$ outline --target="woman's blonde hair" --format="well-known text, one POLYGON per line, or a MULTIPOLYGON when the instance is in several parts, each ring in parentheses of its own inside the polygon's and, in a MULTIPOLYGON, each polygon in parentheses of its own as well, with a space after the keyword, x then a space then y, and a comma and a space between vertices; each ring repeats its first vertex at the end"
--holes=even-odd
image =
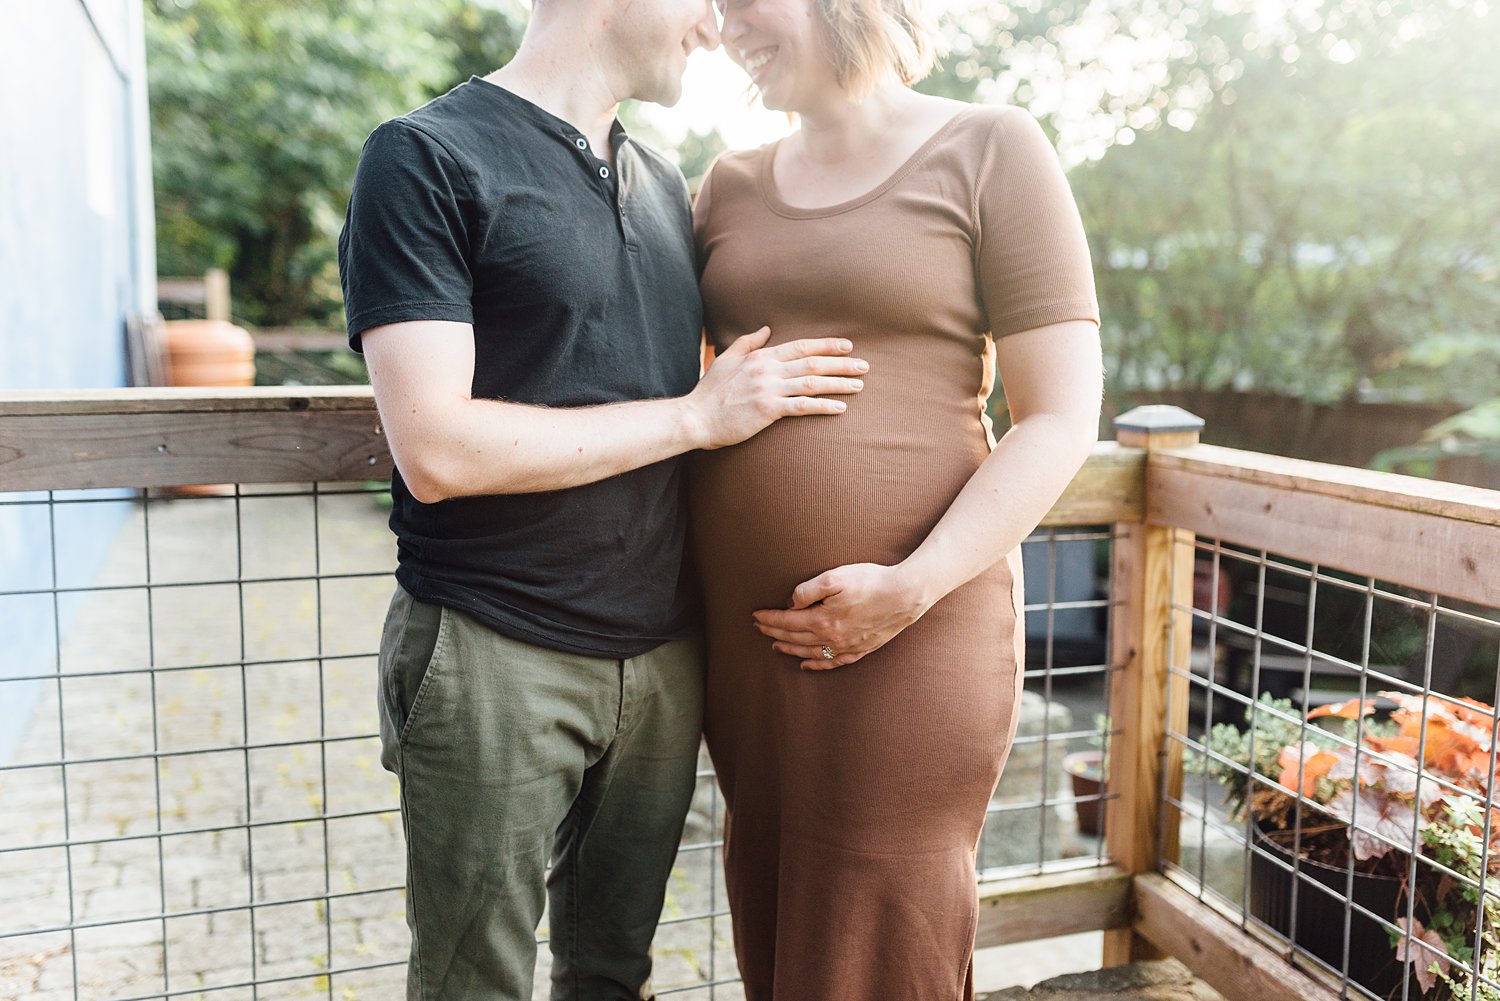
POLYGON ((935 24, 925 9, 924 0, 815 0, 815 6, 827 30, 839 84, 856 97, 869 95, 887 71, 894 71, 903 84, 909 85, 925 77, 935 64, 940 43, 935 24))

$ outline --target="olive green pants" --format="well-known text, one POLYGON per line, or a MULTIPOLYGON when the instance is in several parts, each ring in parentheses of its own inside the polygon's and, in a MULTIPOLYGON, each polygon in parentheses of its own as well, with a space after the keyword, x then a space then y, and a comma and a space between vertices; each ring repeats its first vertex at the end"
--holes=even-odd
POLYGON ((702 650, 700 641, 675 641, 624 661, 560 653, 509 638, 457 611, 414 600, 398 586, 385 623, 379 663, 381 764, 399 777, 407 853, 406 908, 411 937, 407 1001, 531 1001, 536 958, 535 933, 550 901, 553 1001, 633 1001, 652 997, 650 949, 693 790, 702 717, 702 650))

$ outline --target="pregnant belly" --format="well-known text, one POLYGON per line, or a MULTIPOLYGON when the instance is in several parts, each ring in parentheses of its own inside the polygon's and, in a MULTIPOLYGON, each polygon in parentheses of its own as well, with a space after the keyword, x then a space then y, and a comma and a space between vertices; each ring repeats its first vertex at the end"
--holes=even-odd
POLYGON ((693 540, 708 596, 732 591, 760 607, 786 604, 795 585, 832 567, 861 562, 892 564, 904 559, 921 543, 986 456, 989 446, 976 412, 945 421, 926 420, 915 426, 857 400, 843 416, 786 418, 740 445, 694 455, 690 471, 693 540))

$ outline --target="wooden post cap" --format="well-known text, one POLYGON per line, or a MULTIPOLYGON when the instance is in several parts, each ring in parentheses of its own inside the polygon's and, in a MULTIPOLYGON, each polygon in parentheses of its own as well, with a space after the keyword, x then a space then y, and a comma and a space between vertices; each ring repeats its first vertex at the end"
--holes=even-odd
POLYGON ((1202 419, 1179 407, 1168 405, 1147 405, 1137 407, 1115 418, 1113 422, 1117 444, 1128 447, 1153 448, 1172 448, 1187 447, 1198 443, 1201 430, 1205 423, 1202 419))

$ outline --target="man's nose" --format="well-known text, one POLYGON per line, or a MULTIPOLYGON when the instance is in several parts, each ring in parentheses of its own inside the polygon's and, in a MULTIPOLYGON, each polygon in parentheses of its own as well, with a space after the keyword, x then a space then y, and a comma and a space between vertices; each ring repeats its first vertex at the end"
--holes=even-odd
POLYGON ((704 14, 699 20, 697 33, 700 39, 699 44, 706 50, 712 51, 718 47, 721 41, 721 36, 713 0, 709 0, 704 6, 704 14))

